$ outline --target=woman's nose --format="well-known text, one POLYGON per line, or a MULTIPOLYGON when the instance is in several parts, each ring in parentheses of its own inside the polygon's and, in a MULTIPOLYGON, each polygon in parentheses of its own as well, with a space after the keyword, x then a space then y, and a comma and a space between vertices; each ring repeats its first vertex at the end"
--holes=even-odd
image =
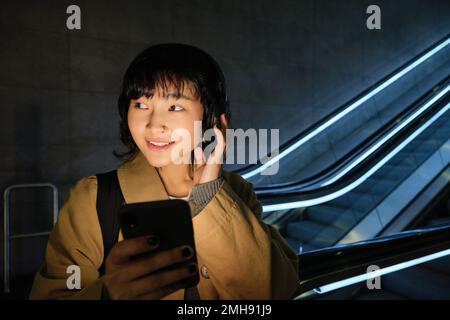
POLYGON ((158 133, 167 130, 167 122, 163 114, 160 112, 154 110, 148 117, 147 120, 147 128, 158 133))

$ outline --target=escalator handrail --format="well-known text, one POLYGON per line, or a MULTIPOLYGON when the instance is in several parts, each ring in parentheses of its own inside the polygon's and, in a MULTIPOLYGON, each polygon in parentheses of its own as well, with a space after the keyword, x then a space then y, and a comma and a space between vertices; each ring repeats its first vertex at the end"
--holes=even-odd
POLYGON ((416 107, 410 108, 406 108, 370 136, 354 147, 345 155, 340 159, 328 167, 316 174, 304 180, 277 184, 272 184, 269 186, 257 186, 254 188, 255 192, 258 196, 269 194, 273 194, 291 192, 298 192, 309 189, 311 190, 331 177, 337 174, 353 161, 366 151, 376 144, 387 135, 401 125, 401 123, 418 109, 421 107, 421 103, 434 94, 436 89, 449 82, 450 82, 450 78, 449 76, 420 97, 412 104, 416 107))
POLYGON ((416 259, 438 252, 450 249, 450 225, 434 227, 401 232, 396 234, 350 244, 340 245, 329 248, 315 250, 305 253, 299 255, 299 271, 300 285, 297 294, 301 294, 328 284, 347 279, 367 272, 367 267, 374 265, 380 268, 386 268, 390 266, 416 259))
MULTIPOLYGON (((435 42, 429 47, 413 57, 377 82, 370 86, 355 97, 345 103, 321 119, 282 144, 279 148, 280 153, 282 152, 301 139, 316 130, 338 115, 345 111, 348 106, 352 105, 379 88, 384 83, 388 81, 407 68, 422 57, 436 48, 450 41, 450 34, 447 35, 435 42)), ((256 169, 262 165, 260 158, 256 164, 251 164, 233 171, 238 174, 244 176, 249 172, 256 169)))
MULTIPOLYGON (((312 190, 288 192, 281 194, 269 194, 262 197, 257 196, 263 203, 263 207, 266 212, 276 210, 271 207, 276 207, 280 204, 287 208, 286 203, 297 203, 301 201, 306 201, 310 202, 314 205, 333 200, 334 198, 325 201, 314 203, 314 199, 318 199, 324 197, 328 197, 332 194, 343 190, 351 185, 368 172, 368 168, 372 168, 394 149, 401 144, 413 134, 422 124, 426 120, 433 117, 441 109, 446 108, 445 104, 450 98, 450 92, 447 87, 446 94, 440 97, 427 112, 423 114, 414 121, 397 133, 397 135, 387 143, 380 148, 376 153, 354 168, 346 177, 341 180, 329 185, 312 190)), ((295 204, 295 208, 300 207, 295 204)))

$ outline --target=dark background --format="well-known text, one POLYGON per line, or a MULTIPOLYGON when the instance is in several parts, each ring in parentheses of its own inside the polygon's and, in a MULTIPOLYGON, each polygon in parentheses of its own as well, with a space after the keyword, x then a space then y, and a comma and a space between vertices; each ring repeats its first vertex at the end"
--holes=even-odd
MULTIPOLYGON (((120 149, 116 100, 123 73, 134 56, 149 45, 164 42, 178 42, 196 45, 210 53, 222 66, 227 80, 234 128, 279 128, 280 144, 326 115, 447 34, 450 29, 450 2, 443 0, 361 1, 353 0, 328 1, 324 0, 196 1, 176 0, 154 1, 17 1, 1 1, 0 14, 0 155, 0 185, 2 190, 11 185, 19 183, 51 182, 59 188, 59 205, 63 203, 75 181, 85 176, 114 169, 120 162, 112 154, 112 149, 120 149), (373 3, 381 7, 382 30, 367 30, 366 25, 366 8, 373 3), (71 3, 81 7, 81 30, 67 30, 66 25, 66 9, 71 3)), ((48 191, 29 190, 12 193, 12 233, 45 231, 51 225, 51 197, 48 191)), ((12 243, 13 271, 14 275, 35 273, 41 261, 46 237, 16 241, 12 243)))

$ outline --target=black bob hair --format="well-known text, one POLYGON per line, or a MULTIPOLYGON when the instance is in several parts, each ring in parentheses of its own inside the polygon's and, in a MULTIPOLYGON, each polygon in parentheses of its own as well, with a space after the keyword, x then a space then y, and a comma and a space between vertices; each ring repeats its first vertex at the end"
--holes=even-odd
POLYGON ((125 73, 118 101, 118 106, 120 118, 120 136, 122 143, 129 149, 122 153, 112 152, 116 157, 131 160, 138 152, 138 148, 133 139, 129 129, 127 115, 131 99, 137 99, 143 96, 151 97, 156 88, 162 88, 167 94, 167 85, 172 84, 178 94, 182 94, 185 85, 193 85, 194 94, 204 108, 202 123, 203 131, 213 127, 216 120, 224 112, 229 123, 231 117, 224 76, 217 62, 205 51, 190 45, 174 43, 165 43, 149 47, 139 54, 131 63, 125 73))

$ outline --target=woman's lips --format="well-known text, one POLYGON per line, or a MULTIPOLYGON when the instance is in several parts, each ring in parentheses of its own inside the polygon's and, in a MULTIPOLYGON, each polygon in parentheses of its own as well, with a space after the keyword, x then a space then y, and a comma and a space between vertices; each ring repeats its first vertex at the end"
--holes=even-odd
POLYGON ((172 147, 174 143, 173 141, 169 143, 155 142, 157 141, 153 142, 153 143, 146 140, 147 145, 150 150, 159 152, 164 151, 172 147))

